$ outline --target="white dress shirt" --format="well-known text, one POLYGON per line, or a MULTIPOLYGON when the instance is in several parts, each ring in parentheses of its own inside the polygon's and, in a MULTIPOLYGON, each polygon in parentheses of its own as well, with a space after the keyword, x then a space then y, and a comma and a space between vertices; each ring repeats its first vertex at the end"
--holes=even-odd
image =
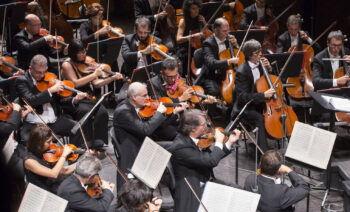
POLYGON ((255 5, 257 12, 257 20, 259 20, 263 18, 265 14, 265 8, 266 7, 262 8, 257 7, 256 3, 255 5))
MULTIPOLYGON (((339 60, 332 60, 330 61, 333 73, 333 77, 336 71, 339 67, 339 60)), ((338 55, 336 56, 331 54, 329 50, 329 49, 328 47, 328 52, 330 56, 330 58, 340 58, 340 55, 338 55)), ((333 87, 337 87, 338 86, 337 81, 337 79, 333 79, 333 87)))
POLYGON ((259 65, 259 63, 255 64, 249 61, 248 60, 248 64, 250 67, 251 68, 254 79, 254 85, 256 82, 260 77, 260 72, 258 67, 259 65))

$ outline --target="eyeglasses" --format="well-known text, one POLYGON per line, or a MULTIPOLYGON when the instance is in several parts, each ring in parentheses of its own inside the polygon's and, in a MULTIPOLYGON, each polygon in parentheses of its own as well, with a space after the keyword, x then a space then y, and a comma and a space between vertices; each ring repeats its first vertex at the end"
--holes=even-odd
POLYGON ((330 42, 330 46, 334 47, 334 48, 338 47, 342 47, 343 44, 338 44, 338 45, 331 43, 330 42))
POLYGON ((170 79, 175 79, 179 76, 178 75, 177 73, 176 75, 172 76, 163 75, 165 78, 170 79))
POLYGON ((258 50, 253 52, 253 54, 259 55, 262 51, 261 49, 258 50))

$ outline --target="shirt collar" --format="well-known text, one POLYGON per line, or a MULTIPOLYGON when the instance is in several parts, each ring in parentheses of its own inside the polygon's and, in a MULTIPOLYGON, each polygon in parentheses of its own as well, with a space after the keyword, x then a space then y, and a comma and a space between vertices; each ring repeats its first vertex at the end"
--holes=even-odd
POLYGON ((273 178, 275 177, 270 177, 263 174, 260 175, 262 176, 269 179, 273 180, 275 184, 281 184, 281 179, 279 177, 273 178))
POLYGON ((37 81, 32 75, 30 70, 29 73, 34 85, 38 84, 37 83, 37 81))
POLYGON ((25 30, 26 31, 28 35, 28 39, 32 39, 31 40, 33 39, 33 35, 27 31, 26 27, 25 30))
POLYGON ((197 138, 191 137, 190 135, 190 137, 195 144, 197 147, 197 145, 199 141, 199 139, 197 138))
POLYGON ((218 45, 225 44, 226 39, 222 40, 221 40, 217 37, 216 36, 214 33, 214 37, 218 45))
POLYGON ((251 69, 254 69, 258 67, 259 65, 258 61, 256 64, 255 64, 250 61, 248 61, 248 65, 249 65, 251 69))
POLYGON ((329 48, 328 46, 327 49, 330 56, 330 58, 340 58, 340 57, 339 53, 337 56, 330 53, 329 48))

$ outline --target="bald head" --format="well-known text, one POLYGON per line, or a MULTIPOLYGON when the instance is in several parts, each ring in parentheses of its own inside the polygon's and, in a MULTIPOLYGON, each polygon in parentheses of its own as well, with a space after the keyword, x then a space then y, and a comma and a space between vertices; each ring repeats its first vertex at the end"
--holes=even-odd
POLYGON ((39 18, 39 17, 34 14, 27 14, 29 15, 25 16, 25 20, 26 29, 30 34, 35 35, 39 34, 41 26, 41 22, 39 18))
POLYGON ((224 18, 217 18, 214 23, 214 30, 215 36, 221 40, 225 39, 228 35, 229 31, 229 25, 228 21, 224 18))

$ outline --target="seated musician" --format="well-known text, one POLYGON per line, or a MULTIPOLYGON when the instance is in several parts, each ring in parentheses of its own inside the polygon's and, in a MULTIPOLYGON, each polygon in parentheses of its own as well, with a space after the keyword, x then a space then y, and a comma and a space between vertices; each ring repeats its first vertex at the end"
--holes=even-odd
POLYGON ((112 201, 114 197, 113 192, 115 185, 111 183, 101 179, 100 184, 98 189, 102 189, 102 194, 96 198, 96 196, 90 197, 86 191, 90 189, 85 186, 91 184, 95 184, 95 178, 98 177, 98 173, 102 168, 102 164, 100 160, 95 156, 88 153, 83 154, 76 164, 76 168, 74 173, 63 181, 60 185, 58 189, 57 195, 68 201, 66 211, 79 211, 102 212, 106 212, 109 208, 112 201))
MULTIPOLYGON (((24 20, 25 24, 25 28, 15 35, 14 39, 18 52, 17 61, 18 59, 18 66, 24 70, 28 69, 31 60, 34 55, 40 54, 44 55, 46 58, 50 57, 57 58, 57 53, 55 49, 48 45, 55 42, 55 37, 52 35, 40 36, 41 21, 40 21, 39 17, 33 14, 28 14, 24 20)), ((60 56, 66 55, 68 50, 68 46, 60 50, 60 56)))
POLYGON ((104 9, 99 3, 93 3, 88 6, 86 11, 86 15, 89 19, 88 22, 85 22, 80 25, 80 36, 83 43, 86 44, 96 41, 97 39, 101 40, 109 38, 108 37, 108 33, 110 29, 110 26, 106 25, 107 26, 102 26, 103 15, 104 9))
MULTIPOLYGON (((70 110, 81 100, 86 97, 86 93, 82 93, 78 94, 74 97, 62 98, 58 96, 57 92, 64 90, 62 82, 58 82, 53 86, 42 92, 39 91, 36 86, 38 81, 43 79, 47 70, 47 59, 42 55, 37 55, 31 60, 29 70, 22 76, 16 79, 16 87, 20 100, 24 97, 37 112, 42 118, 53 130, 56 134, 70 137, 70 142, 78 146, 80 146, 83 142, 80 132, 74 135, 70 132, 77 122, 62 115, 62 109, 70 110)), ((30 130, 36 124, 40 124, 43 122, 33 113, 28 114, 24 122, 20 134, 22 139, 25 143, 28 139, 30 130)))
POLYGON ((118 203, 116 212, 121 212, 132 211, 145 212, 147 211, 152 212, 156 212, 160 210, 162 203, 162 199, 156 198, 158 197, 153 197, 153 191, 146 185, 141 181, 137 179, 131 179, 123 185, 119 192, 118 190, 117 203, 118 203))
MULTIPOLYGON (((188 67, 187 65, 188 61, 188 48, 189 42, 188 44, 189 39, 200 38, 204 35, 200 32, 200 28, 206 25, 206 19, 201 15, 199 15, 199 11, 201 6, 201 0, 185 0, 183 7, 183 12, 184 16, 180 21, 178 27, 177 35, 176 37, 176 41, 178 45, 177 55, 182 62, 182 76, 186 76, 188 67), (191 30, 191 35, 190 33, 191 30)), ((191 46, 191 57, 195 49, 191 46)))
POLYGON ((272 12, 270 7, 266 4, 266 0, 255 0, 255 2, 256 3, 252 4, 244 9, 243 12, 242 20, 240 25, 240 29, 248 29, 249 25, 250 25, 251 21, 253 21, 252 26, 252 28, 256 28, 266 30, 269 28, 266 26, 256 26, 255 23, 260 20, 261 20, 267 15, 271 17, 272 16, 272 12))
POLYGON ((247 102, 253 99, 253 101, 247 108, 244 112, 242 118, 243 122, 249 123, 249 126, 259 127, 258 136, 258 142, 262 150, 265 151, 268 149, 266 137, 265 128, 264 117, 262 113, 262 110, 265 104, 265 100, 271 98, 276 91, 272 88, 268 90, 263 93, 257 93, 256 88, 256 82, 260 77, 264 76, 261 65, 259 62, 261 60, 263 65, 269 70, 273 69, 267 59, 262 57, 261 45, 257 40, 251 39, 245 43, 242 49, 245 56, 246 61, 241 65, 236 73, 235 82, 235 86, 233 94, 233 108, 232 112, 233 118, 238 114, 247 102))
POLYGON ((261 172, 257 177, 255 173, 248 176, 245 182, 244 189, 248 191, 255 192, 261 195, 258 207, 259 211, 264 212, 294 211, 293 205, 302 200, 308 195, 309 189, 307 184, 297 173, 287 166, 282 164, 282 156, 278 151, 274 150, 269 150, 263 154, 260 164, 261 172), (277 176, 281 174, 288 174, 289 177, 293 187, 289 187, 281 182, 281 179, 277 176))
MULTIPOLYGON (((130 78, 134 69, 142 67, 145 65, 142 58, 142 55, 146 55, 147 63, 149 64, 155 59, 151 58, 152 49, 156 46, 155 44, 149 45, 143 50, 138 50, 138 46, 142 43, 147 43, 147 42, 151 28, 150 22, 146 17, 136 18, 135 24, 135 28, 134 26, 135 33, 127 35, 124 40, 122 44, 121 50, 121 54, 124 60, 124 63, 122 69, 123 73, 130 78)), ((160 43, 161 40, 155 36, 156 43, 160 43)))
MULTIPOLYGON (((287 25, 288 30, 286 31, 278 37, 277 42, 277 48, 276 53, 288 52, 289 48, 293 46, 298 46, 304 44, 310 45, 313 41, 312 39, 305 31, 301 30, 302 19, 301 18, 299 14, 297 15, 292 15, 288 17, 286 25, 287 25)), ((316 51, 314 52, 319 52, 321 49, 320 44, 316 43, 311 47, 316 51)), ((295 49, 295 51, 302 50, 302 48, 297 48, 299 49, 295 49)))
MULTIPOLYGON (((123 172, 127 172, 127 168, 131 168, 144 139, 147 136, 151 136, 156 129, 168 118, 165 115, 166 110, 165 106, 161 103, 152 117, 147 120, 142 120, 138 113, 146 104, 146 99, 149 98, 146 84, 135 82, 129 85, 127 93, 127 98, 120 103, 115 110, 113 124, 116 136, 120 146, 120 156, 119 165, 123 172)), ((118 172, 117 177, 118 190, 124 182, 124 181, 118 172)), ((174 114, 176 114, 185 108, 184 107, 176 107, 174 110, 174 114)))
MULTIPOLYGON (((69 58, 62 64, 62 75, 63 79, 68 80, 73 82, 75 88, 80 91, 88 93, 92 95, 96 95, 95 89, 103 86, 108 84, 113 81, 122 77, 121 73, 117 73, 113 76, 105 78, 100 78, 104 72, 102 71, 102 67, 98 67, 97 64, 89 66, 78 66, 85 62, 86 56, 86 49, 84 44, 79 40, 73 39, 70 43, 68 50, 68 54, 69 58)), ((106 108, 102 105, 98 109, 95 114, 93 119, 90 118, 84 126, 84 131, 87 135, 88 141, 94 141, 97 139, 104 141, 107 145, 108 141, 108 114, 106 108)), ((88 99, 83 99, 79 104, 73 114, 75 120, 79 120, 87 113, 92 109, 96 102, 88 99)))
POLYGON ((59 175, 67 175, 72 173, 75 169, 75 163, 68 166, 64 166, 65 163, 69 154, 72 153, 72 149, 66 145, 64 148, 63 152, 56 163, 50 163, 44 160, 43 154, 50 149, 52 142, 53 137, 51 132, 48 127, 43 124, 38 124, 32 128, 29 139, 27 142, 27 149, 28 151, 24 158, 24 164, 26 177, 29 182, 55 194, 56 194, 59 184, 60 184, 59 175))
MULTIPOLYGON (((209 180, 214 180, 214 182, 223 183, 220 181, 215 179, 213 175, 213 168, 217 166, 221 159, 230 154, 231 146, 238 141, 240 135, 240 131, 236 130, 232 133, 225 144, 225 136, 220 131, 216 129, 215 134, 215 144, 212 151, 208 148, 201 150, 198 146, 199 138, 204 135, 204 133, 207 128, 205 115, 202 111, 195 109, 191 110, 185 111, 180 120, 179 132, 169 150, 172 154, 171 162, 172 162, 175 174, 176 183, 175 194, 175 212, 192 211, 196 211, 199 205, 198 201, 192 193, 189 187, 186 183, 184 179, 186 177, 198 195, 201 196, 205 183, 209 180)), ((236 185, 230 185, 234 187, 240 187, 236 185)))

